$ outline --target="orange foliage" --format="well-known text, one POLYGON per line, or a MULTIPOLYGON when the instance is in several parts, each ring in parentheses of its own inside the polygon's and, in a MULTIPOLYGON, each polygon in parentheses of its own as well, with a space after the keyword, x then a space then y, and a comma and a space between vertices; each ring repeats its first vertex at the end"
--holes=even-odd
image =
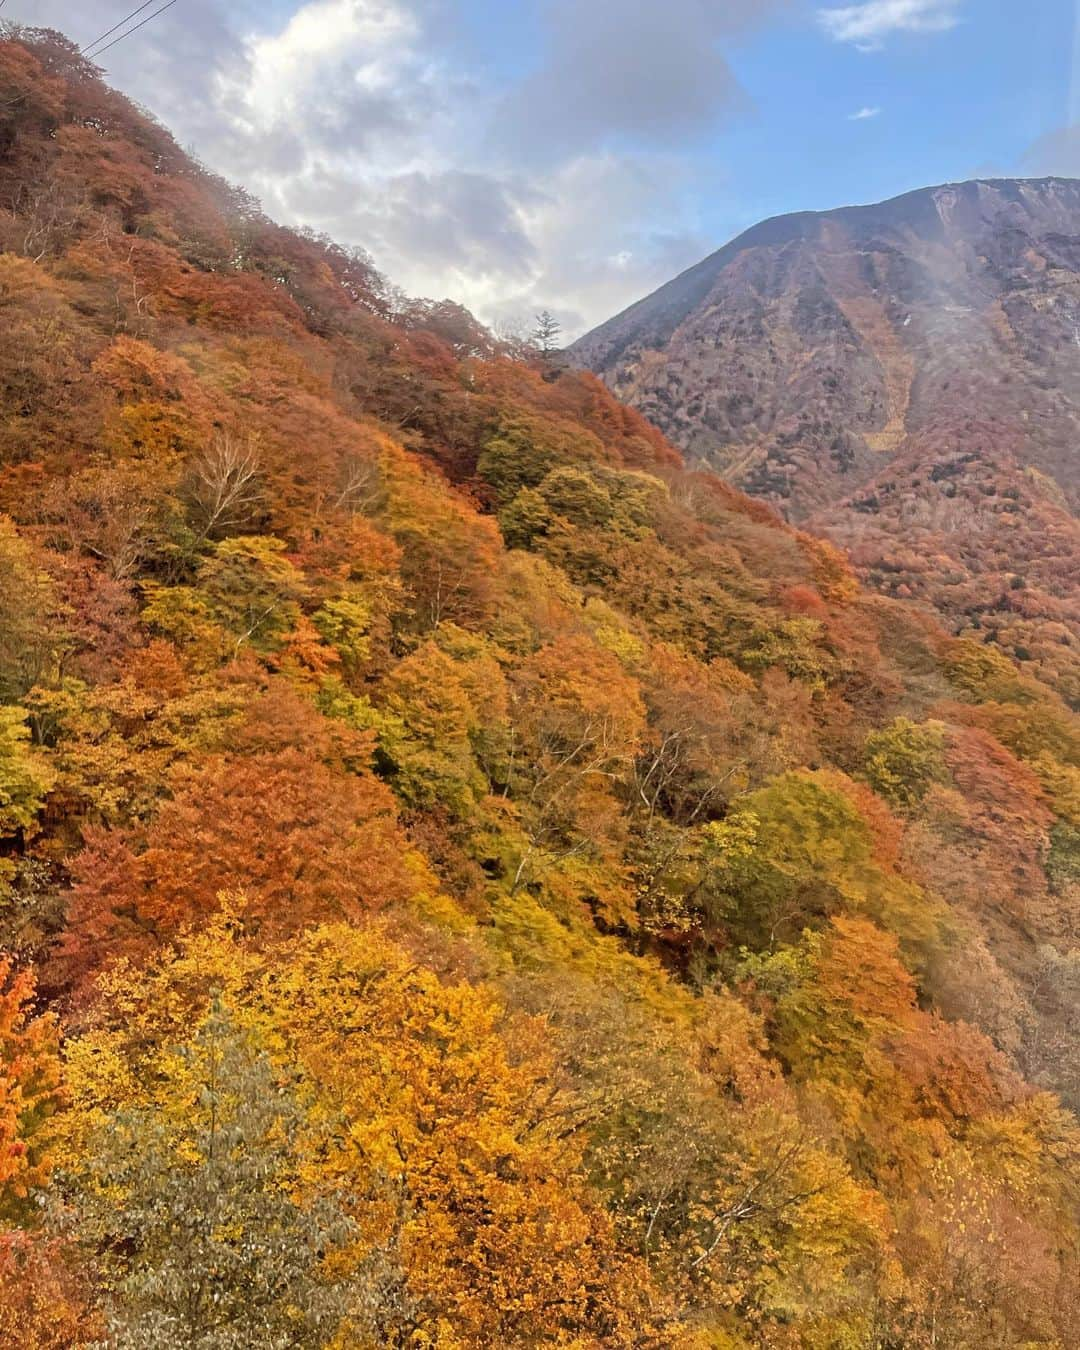
POLYGON ((11 959, 0 953, 0 1220, 22 1213, 33 1190, 47 1183, 52 1164, 43 1127, 60 1102, 60 1072, 57 1023, 53 1014, 33 1015, 35 983, 29 971, 15 972, 11 959))
POLYGON ((101 1330, 87 1301, 86 1282, 79 1272, 76 1253, 62 1241, 37 1237, 19 1230, 0 1232, 0 1344, 7 1350, 69 1350, 97 1339, 101 1330))
MULTIPOLYGON (((44 955, 48 992, 72 1015, 67 1108, 49 1130, 83 1140, 127 1103, 171 1121, 191 1114, 184 1026, 165 1028, 185 999, 227 986, 236 1013, 262 1028, 275 1075, 303 1069, 304 1142, 287 1158, 287 1190, 340 1184, 393 1314, 380 1343, 515 1344, 765 1347, 928 1345, 964 1309, 957 1345, 1075 1343, 1080 1195, 1072 1119, 1023 1085, 1017 1064, 1068 1087, 1050 1060, 1072 1058, 1078 741, 1066 705, 982 642, 951 642, 923 614, 860 594, 846 558, 706 472, 688 472, 660 433, 589 374, 512 354, 457 305, 392 298, 364 256, 270 223, 252 200, 194 164, 54 34, 0 44, 0 437, 0 771, 12 832, 0 840, 0 941, 44 955), (1046 1316, 1018 1297, 1027 1251, 1046 1316), (243 509, 211 509, 239 465, 243 509), (417 1305, 401 1303, 401 1262, 417 1305)), ((0 959, 0 1219, 21 1222, 51 1170, 47 1121, 60 1105, 57 1022, 37 1010, 33 978, 0 959)), ((100 1244, 76 1255, 47 1236, 0 1235, 0 1342, 46 1350, 99 1334, 83 1304, 100 1244)), ((949 559, 903 560, 936 594, 949 559)), ((1015 588, 1009 613, 1034 624, 1038 607, 1015 588)))
POLYGON ((78 983, 116 955, 140 955, 218 910, 223 894, 242 892, 244 924, 269 939, 321 919, 354 918, 410 897, 417 887, 388 789, 366 772, 338 773, 300 749, 288 747, 211 758, 199 767, 178 772, 173 795, 150 826, 142 850, 132 833, 87 829, 85 850, 72 861, 74 881, 66 934, 57 953, 58 969, 78 983))

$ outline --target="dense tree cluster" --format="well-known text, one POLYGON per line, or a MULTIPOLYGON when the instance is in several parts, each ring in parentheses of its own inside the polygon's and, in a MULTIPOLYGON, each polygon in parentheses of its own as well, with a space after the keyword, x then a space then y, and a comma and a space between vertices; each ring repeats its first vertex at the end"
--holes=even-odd
POLYGON ((1009 1346, 1061 1350, 1080 1343, 1080 932, 1080 735, 1065 703, 990 646, 948 637, 904 603, 861 593, 842 555, 706 474, 687 471, 661 436, 590 377, 511 355, 454 306, 401 302, 360 258, 280 227, 196 165, 53 34, 9 30, 0 45, 0 311, 10 340, 0 345, 0 1282, 0 1344, 27 1350, 83 1346, 685 1347, 700 1350, 1009 1346))

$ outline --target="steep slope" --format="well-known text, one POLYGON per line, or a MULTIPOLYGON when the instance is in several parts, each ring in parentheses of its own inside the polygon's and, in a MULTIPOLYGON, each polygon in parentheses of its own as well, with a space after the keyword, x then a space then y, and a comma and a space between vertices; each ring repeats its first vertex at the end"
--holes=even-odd
POLYGON ((1080 397, 1080 184, 1069 180, 970 182, 916 192, 879 205, 777 218, 755 228, 578 342, 571 352, 690 454, 850 548, 864 575, 889 593, 924 597, 957 628, 987 631, 1075 701, 1080 697, 1080 605, 1075 560, 1080 553, 1080 480, 1075 461, 1080 397))
POLYGON ((400 304, 363 257, 272 224, 249 198, 208 175, 55 34, 1 29, 0 56, 0 722, 0 1345, 22 1350, 118 1345, 765 1350, 1056 1349, 1080 1343, 1080 960, 1076 942, 1080 737, 1063 701, 987 645, 953 639, 913 606, 861 590, 838 552, 681 457, 592 375, 510 355, 452 304, 400 304))

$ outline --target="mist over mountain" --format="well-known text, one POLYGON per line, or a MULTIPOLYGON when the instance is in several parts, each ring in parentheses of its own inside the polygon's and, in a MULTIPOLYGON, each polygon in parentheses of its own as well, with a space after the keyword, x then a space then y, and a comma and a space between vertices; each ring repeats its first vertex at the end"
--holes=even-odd
POLYGON ((1076 662, 1080 480, 1076 466, 1080 408, 1080 183, 1067 179, 973 181, 917 191, 880 204, 774 218, 757 226, 576 343, 570 351, 695 459, 709 463, 736 484, 848 547, 865 578, 888 593, 927 599, 957 628, 991 633, 1011 654, 1032 662, 1074 701, 1080 693, 1076 662))

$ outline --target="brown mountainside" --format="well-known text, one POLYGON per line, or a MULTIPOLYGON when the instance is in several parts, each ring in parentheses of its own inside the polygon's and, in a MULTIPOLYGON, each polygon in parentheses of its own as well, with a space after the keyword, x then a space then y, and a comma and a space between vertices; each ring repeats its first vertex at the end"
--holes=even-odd
POLYGON ((1074 702, 1080 694, 1080 603, 1072 564, 1080 541, 1075 515, 1080 493, 1074 462, 1080 395, 1080 183, 1067 179, 980 181, 917 191, 883 204, 783 217, 759 225, 575 344, 572 353, 693 456, 711 463, 736 483, 847 546, 866 578, 888 593, 927 599, 959 629, 983 631, 1053 682, 1074 702))

